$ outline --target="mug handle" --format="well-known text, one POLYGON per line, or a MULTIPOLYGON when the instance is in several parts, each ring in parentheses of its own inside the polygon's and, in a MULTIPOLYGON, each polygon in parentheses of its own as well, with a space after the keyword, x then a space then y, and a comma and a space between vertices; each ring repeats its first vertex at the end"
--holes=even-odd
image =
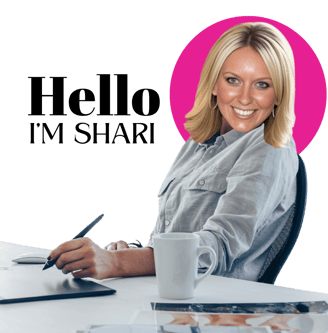
POLYGON ((199 256, 205 251, 207 251, 211 253, 213 257, 212 256, 212 261, 211 265, 208 269, 205 274, 204 274, 199 278, 196 279, 194 284, 194 288, 196 288, 200 282, 213 272, 216 262, 216 255, 215 251, 211 248, 206 246, 201 246, 197 248, 197 256, 199 256))

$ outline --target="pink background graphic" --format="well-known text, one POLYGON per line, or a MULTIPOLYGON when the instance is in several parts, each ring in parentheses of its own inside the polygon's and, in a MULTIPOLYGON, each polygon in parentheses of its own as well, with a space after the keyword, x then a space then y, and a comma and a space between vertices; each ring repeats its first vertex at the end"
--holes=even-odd
POLYGON ((273 25, 281 31, 287 39, 291 46, 294 54, 295 64, 296 89, 295 102, 295 107, 296 121, 293 130, 293 137, 295 141, 298 153, 301 153, 309 144, 316 134, 321 124, 324 115, 326 102, 326 83, 322 68, 316 55, 310 46, 303 38, 290 28, 276 21, 261 17, 251 16, 243 16, 228 19, 218 22, 210 26, 201 32, 185 47, 178 60, 174 69, 171 81, 170 96, 171 108, 174 120, 179 131, 185 141, 189 138, 189 133, 184 129, 185 115, 192 109, 200 76, 201 71, 207 55, 213 45, 216 41, 223 33, 234 25, 246 22, 266 22, 273 25))

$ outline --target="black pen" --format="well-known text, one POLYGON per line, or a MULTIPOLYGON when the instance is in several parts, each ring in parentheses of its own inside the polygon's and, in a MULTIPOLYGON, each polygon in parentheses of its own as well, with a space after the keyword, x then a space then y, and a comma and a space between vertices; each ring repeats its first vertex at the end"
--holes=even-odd
MULTIPOLYGON (((103 214, 102 214, 98 217, 84 229, 76 236, 73 239, 81 238, 85 236, 102 218, 105 215, 103 214)), ((42 270, 45 270, 53 266, 56 262, 58 258, 55 259, 50 261, 47 261, 45 265, 42 270)))
POLYGON ((135 242, 129 243, 127 244, 129 245, 139 247, 143 247, 143 245, 141 244, 139 239, 134 239, 136 240, 136 244, 135 242))

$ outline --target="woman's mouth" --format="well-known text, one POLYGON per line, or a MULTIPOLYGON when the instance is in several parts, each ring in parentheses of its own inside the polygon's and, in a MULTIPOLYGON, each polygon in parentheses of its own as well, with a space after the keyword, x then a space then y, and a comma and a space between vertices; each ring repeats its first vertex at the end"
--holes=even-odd
POLYGON ((249 116, 253 114, 256 110, 244 110, 238 109, 234 107, 232 107, 235 112, 240 116, 249 116))

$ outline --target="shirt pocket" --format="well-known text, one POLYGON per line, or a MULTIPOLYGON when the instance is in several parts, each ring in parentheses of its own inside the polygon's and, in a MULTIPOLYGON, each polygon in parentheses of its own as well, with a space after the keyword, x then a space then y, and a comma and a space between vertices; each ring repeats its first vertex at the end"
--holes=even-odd
POLYGON ((186 187, 187 190, 195 190, 208 191, 212 192, 221 193, 226 192, 227 188, 227 178, 228 170, 219 170, 221 171, 217 171, 207 174, 203 174, 195 175, 192 180, 190 180, 186 187))
POLYGON ((167 177, 162 184, 159 191, 158 196, 159 197, 160 197, 166 192, 170 185, 174 180, 176 178, 172 177, 167 177))

